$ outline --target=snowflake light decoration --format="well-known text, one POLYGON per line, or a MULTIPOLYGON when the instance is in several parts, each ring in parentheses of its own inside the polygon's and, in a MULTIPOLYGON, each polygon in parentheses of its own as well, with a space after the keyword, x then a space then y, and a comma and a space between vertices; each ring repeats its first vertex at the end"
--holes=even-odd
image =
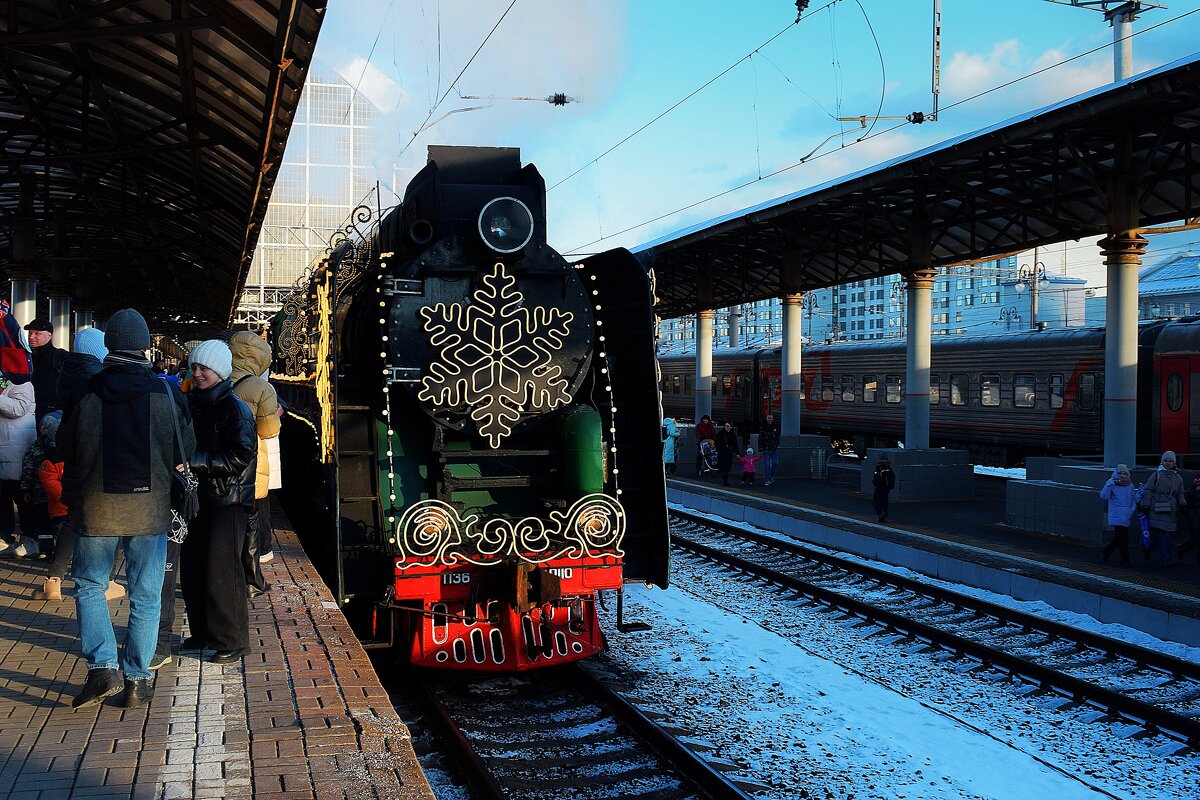
POLYGON ((552 410, 570 401, 568 382, 559 366, 552 363, 554 352, 562 348, 574 315, 552 307, 523 308, 523 296, 516 288, 516 278, 507 274, 504 264, 497 263, 492 274, 484 276, 469 305, 439 303, 418 310, 436 355, 422 377, 418 400, 448 407, 468 406, 480 434, 496 450, 524 412, 552 410))

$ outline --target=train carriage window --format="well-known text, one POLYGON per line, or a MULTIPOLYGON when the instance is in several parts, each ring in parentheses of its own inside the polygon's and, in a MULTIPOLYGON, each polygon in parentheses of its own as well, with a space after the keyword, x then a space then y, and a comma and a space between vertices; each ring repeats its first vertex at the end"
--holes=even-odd
POLYGON ((929 396, 931 405, 937 405, 940 401, 940 380, 938 376, 934 374, 931 374, 930 379, 930 391, 929 396))
POLYGON ((671 380, 670 376, 665 376, 662 380, 662 391, 664 395, 670 391, 670 386, 671 380))
MULTIPOLYGON (((807 397, 807 385, 806 381, 810 380, 801 374, 799 382, 799 399, 804 401, 807 397)), ((780 398, 782 395, 781 391, 780 398)))
POLYGON ((902 376, 898 375, 886 375, 886 388, 885 399, 888 404, 897 404, 902 401, 903 393, 903 383, 902 376))
POLYGON ((821 399, 826 402, 832 402, 834 398, 834 385, 832 376, 821 376, 821 399))
POLYGON ((1169 411, 1175 412, 1179 410, 1183 402, 1183 381, 1182 376, 1178 373, 1172 373, 1168 378, 1166 390, 1166 398, 1169 411))
POLYGON ((737 396, 742 399, 750 399, 751 391, 751 382, 749 376, 738 376, 736 384, 737 388, 737 396))
POLYGON ((1093 410, 1096 405, 1096 386, 1095 375, 1092 373, 1085 373, 1080 376, 1079 391, 1077 401, 1079 410, 1093 410))
POLYGON ((988 407, 1000 406, 1000 391, 1001 387, 999 375, 983 375, 980 379, 981 405, 988 407))
POLYGON ((967 404, 969 397, 969 383, 968 376, 964 375, 950 375, 950 404, 956 406, 962 406, 967 404))
POLYGON ((690 375, 683 375, 682 389, 684 394, 691 394, 693 391, 693 387, 694 377, 690 375))
POLYGON ((1036 385, 1034 376, 1025 374, 1014 375, 1014 406, 1021 408, 1031 408, 1035 407, 1036 401, 1036 385))
POLYGON ((842 378, 841 401, 846 402, 852 402, 855 400, 854 381, 854 376, 843 375, 842 378))
POLYGON ((1049 404, 1051 409, 1061 409, 1064 404, 1064 380, 1061 374, 1050 375, 1049 386, 1049 404))
POLYGON ((681 376, 675 375, 673 382, 673 393, 678 394, 681 392, 681 376))
POLYGON ((733 376, 729 375, 724 375, 722 378, 722 396, 729 396, 732 394, 733 382, 733 376))
POLYGON ((876 401, 877 385, 877 377, 874 375, 866 375, 863 379, 863 402, 873 403, 876 401))

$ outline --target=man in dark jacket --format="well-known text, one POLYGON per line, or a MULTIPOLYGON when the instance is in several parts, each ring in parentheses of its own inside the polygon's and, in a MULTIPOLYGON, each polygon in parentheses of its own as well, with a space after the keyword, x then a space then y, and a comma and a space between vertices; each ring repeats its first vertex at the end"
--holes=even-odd
POLYGON ((764 485, 769 486, 773 484, 774 474, 778 464, 778 449, 780 441, 780 430, 772 413, 768 413, 760 428, 759 435, 759 450, 763 457, 764 475, 764 485))
POLYGON ((740 451, 738 436, 731 423, 727 420, 716 434, 715 441, 718 457, 718 470, 721 475, 723 485, 728 485, 728 475, 731 469, 734 454, 740 451))
POLYGON ((146 358, 151 339, 145 319, 133 309, 123 309, 111 317, 103 340, 109 351, 102 370, 88 382, 88 389, 67 412, 58 432, 57 444, 64 461, 63 497, 79 528, 73 570, 82 651, 88 666, 87 682, 72 704, 76 708, 95 704, 121 690, 115 637, 105 596, 118 545, 124 548, 129 586, 130 616, 127 636, 120 664, 125 673, 124 706, 144 706, 153 695, 151 665, 157 639, 167 535, 171 522, 171 487, 173 470, 189 459, 196 443, 184 397, 154 375, 146 358), (184 447, 177 446, 176 420, 184 447))
POLYGON ((59 377, 67 352, 52 343, 53 325, 47 319, 38 317, 25 326, 32 354, 33 382, 36 406, 35 415, 39 426, 44 415, 61 407, 57 389, 59 377))

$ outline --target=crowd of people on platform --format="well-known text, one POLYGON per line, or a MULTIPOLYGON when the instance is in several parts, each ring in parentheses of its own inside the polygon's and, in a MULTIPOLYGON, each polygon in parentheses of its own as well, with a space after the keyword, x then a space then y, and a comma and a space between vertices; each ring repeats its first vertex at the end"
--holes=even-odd
MULTIPOLYGON (((736 462, 740 467, 741 484, 753 485, 760 461, 763 466, 764 485, 773 485, 778 462, 778 451, 780 440, 780 431, 773 414, 767 414, 758 432, 759 453, 749 446, 743 448, 740 436, 731 422, 725 421, 719 428, 708 415, 703 415, 694 432, 696 475, 714 473, 720 476, 723 485, 729 486, 729 476, 736 462)), ((678 458, 680 433, 676 422, 672 417, 663 420, 662 436, 664 447, 664 462, 667 473, 675 475, 678 458)))
POLYGON ((1194 550, 1200 562, 1200 475, 1193 477, 1189 487, 1179 472, 1176 452, 1168 450, 1162 454, 1159 466, 1140 486, 1135 487, 1129 467, 1120 463, 1100 490, 1100 496, 1107 504, 1107 519, 1114 535, 1102 552, 1102 558, 1106 563, 1114 552, 1118 553, 1120 566, 1132 566, 1130 554, 1130 535, 1137 537, 1134 544, 1142 549, 1143 561, 1149 561, 1156 552, 1160 566, 1176 564, 1194 550), (1188 537, 1177 546, 1174 540, 1188 537))
POLYGON ((250 653, 248 599, 269 590, 260 565, 273 560, 268 490, 279 487, 278 438, 282 411, 267 376, 271 360, 271 346, 254 332, 241 331, 190 345, 186 362, 148 361, 152 341, 146 320, 133 308, 115 312, 104 327, 79 330, 70 353, 52 344, 53 325, 40 317, 21 329, 6 304, 0 301, 0 557, 46 559, 46 572, 34 599, 62 601, 66 579, 73 580, 81 647, 89 673, 73 707, 90 706, 123 691, 125 707, 143 706, 153 696, 153 672, 172 660, 176 586, 180 583, 191 634, 179 650, 210 651, 212 663, 233 663, 250 653), (107 602, 129 594, 129 622, 120 657, 107 602), (173 506, 172 487, 181 483, 195 492, 199 512, 187 520, 173 506), (123 552, 126 587, 117 582, 118 550, 123 552))

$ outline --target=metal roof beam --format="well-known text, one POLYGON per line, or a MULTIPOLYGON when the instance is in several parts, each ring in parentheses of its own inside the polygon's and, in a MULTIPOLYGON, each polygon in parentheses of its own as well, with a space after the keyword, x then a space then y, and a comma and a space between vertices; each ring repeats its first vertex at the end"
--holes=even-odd
POLYGON ((218 27, 220 23, 212 17, 203 16, 145 23, 123 24, 68 30, 37 31, 20 33, 0 33, 0 47, 20 48, 49 45, 87 43, 116 38, 139 38, 218 27))
POLYGON ((145 145, 100 151, 90 151, 52 155, 32 155, 13 158, 0 158, 0 166, 28 165, 54 165, 81 162, 129 160, 156 154, 207 148, 211 143, 208 139, 202 138, 197 140, 157 145, 145 145))

